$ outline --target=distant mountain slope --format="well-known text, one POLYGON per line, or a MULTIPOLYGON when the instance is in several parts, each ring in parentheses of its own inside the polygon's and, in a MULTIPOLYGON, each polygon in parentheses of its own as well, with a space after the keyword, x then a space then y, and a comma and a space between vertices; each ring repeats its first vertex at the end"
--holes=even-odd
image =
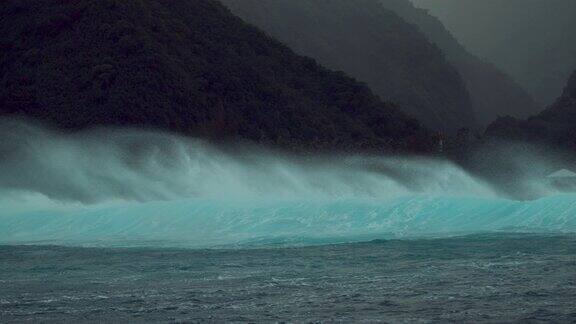
POLYGON ((539 104, 545 106, 550 104, 558 97, 567 78, 576 64, 576 1, 571 0, 413 0, 418 6, 431 9, 432 13, 440 18, 444 23, 466 47, 479 56, 484 57, 509 74, 527 90, 539 104))
POLYGON ((368 84, 381 98, 399 103, 400 107, 432 128, 448 130, 454 130, 464 126, 469 127, 475 124, 471 101, 465 85, 457 70, 445 59, 441 51, 429 42, 419 30, 379 4, 377 0, 222 0, 236 14, 266 31, 276 38, 293 48, 297 53, 315 58, 322 64, 330 68, 340 70, 368 84))
POLYGON ((569 79, 561 97, 549 108, 541 113, 539 116, 543 119, 553 122, 565 124, 570 124, 576 129, 576 71, 574 71, 569 79))
POLYGON ((567 84, 561 97, 557 99, 555 103, 541 113, 526 120, 520 120, 509 117, 504 117, 499 119, 490 126, 487 131, 487 135, 503 138, 545 142, 559 145, 576 151, 576 71, 574 71, 567 84))
POLYGON ((296 55, 290 49, 234 16, 223 5, 211 0, 85 0, 63 1, 41 0, 3 0, 0 7, 0 116, 25 116, 51 122, 61 128, 74 129, 103 125, 150 127, 210 138, 241 138, 288 147, 355 149, 424 149, 431 137, 419 125, 389 104, 382 103, 366 86, 338 72, 332 72, 318 65, 314 60, 296 55))
POLYGON ((484 126, 495 120, 498 116, 509 115, 520 118, 525 118, 542 110, 533 100, 514 80, 491 64, 480 59, 466 50, 444 26, 439 19, 429 14, 427 10, 417 8, 408 0, 380 0, 383 6, 395 12, 406 21, 415 25, 435 44, 445 53, 448 60, 458 69, 464 80, 470 93, 478 121, 484 126))

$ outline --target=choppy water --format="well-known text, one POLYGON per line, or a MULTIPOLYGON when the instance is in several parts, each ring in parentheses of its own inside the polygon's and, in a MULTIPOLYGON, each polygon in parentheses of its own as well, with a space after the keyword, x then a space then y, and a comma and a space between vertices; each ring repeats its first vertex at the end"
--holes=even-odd
POLYGON ((399 240, 309 247, 223 250, 74 248, 43 246, 0 246, 0 322, 37 322, 50 323, 73 322, 187 322, 391 322, 395 323, 530 322, 576 322, 576 236, 549 236, 493 234, 429 240, 399 240))

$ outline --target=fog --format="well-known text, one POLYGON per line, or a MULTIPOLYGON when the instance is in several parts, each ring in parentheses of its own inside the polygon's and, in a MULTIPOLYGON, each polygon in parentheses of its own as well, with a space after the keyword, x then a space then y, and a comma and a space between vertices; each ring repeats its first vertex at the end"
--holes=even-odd
POLYGON ((0 162, 0 187, 5 192, 26 192, 37 193, 62 202, 94 203, 119 200, 130 201, 152 201, 191 198, 238 199, 285 199, 300 198, 321 199, 344 198, 374 198, 385 199, 410 194, 429 194, 494 196, 493 190, 483 182, 467 175, 463 170, 446 161, 415 158, 365 156, 335 156, 297 157, 247 146, 241 148, 219 147, 200 140, 184 138, 157 132, 121 129, 96 130, 68 135, 16 121, 5 121, 0 124, 0 151, 2 155, 0 162))
POLYGON ((430 14, 438 17, 450 32, 471 52, 492 63, 515 79, 536 101, 542 108, 553 103, 559 97, 568 78, 576 65, 576 19, 576 1, 570 0, 411 0, 416 6, 430 10, 430 14))

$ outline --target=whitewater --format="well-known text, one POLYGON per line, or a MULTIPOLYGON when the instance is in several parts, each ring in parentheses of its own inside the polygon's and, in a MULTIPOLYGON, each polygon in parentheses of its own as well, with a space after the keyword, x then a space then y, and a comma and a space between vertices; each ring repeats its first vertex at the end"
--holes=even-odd
POLYGON ((522 179, 522 189, 538 193, 538 199, 520 200, 504 195, 495 187, 471 175, 452 163, 439 159, 404 157, 346 155, 294 156, 244 145, 223 147, 162 133, 120 129, 104 129, 72 134, 62 134, 37 125, 15 121, 1 121, 0 131, 0 244, 60 244, 86 246, 180 246, 204 248, 217 247, 338 243, 390 238, 442 237, 490 232, 576 233, 576 195, 558 191, 536 178, 522 179))

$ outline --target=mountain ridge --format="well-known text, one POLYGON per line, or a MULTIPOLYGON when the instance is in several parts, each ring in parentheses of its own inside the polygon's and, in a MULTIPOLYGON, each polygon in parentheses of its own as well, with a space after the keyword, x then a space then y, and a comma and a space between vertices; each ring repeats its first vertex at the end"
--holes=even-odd
POLYGON ((384 8, 377 0, 367 0, 353 1, 342 0, 328 1, 324 0, 304 1, 274 0, 222 0, 223 3, 244 20, 262 29, 294 49, 297 53, 315 58, 322 64, 333 69, 340 70, 366 83, 384 100, 396 102, 406 112, 432 128, 452 132, 462 127, 475 127, 476 123, 469 94, 457 69, 448 62, 440 50, 434 44, 430 43, 417 27, 407 23, 393 12, 384 8))
POLYGON ((8 0, 0 3, 0 30, 3 50, 0 54, 0 115, 35 118, 71 130, 104 125, 153 128, 213 139, 227 139, 238 138, 290 148, 328 148, 342 150, 426 150, 431 138, 430 133, 389 103, 383 103, 363 84, 341 73, 324 69, 312 59, 300 56, 256 28, 246 24, 218 2, 210 0, 141 0, 101 0, 50 1, 8 0))
POLYGON ((525 120, 521 120, 508 116, 500 118, 490 125, 485 133, 490 137, 550 144, 572 150, 576 150, 576 69, 568 80, 561 96, 550 106, 540 113, 525 120))
POLYGON ((420 7, 430 9, 467 48, 478 56, 485 58, 510 75, 532 96, 539 106, 544 107, 551 105, 560 94, 565 83, 576 64, 576 13, 576 2, 572 0, 492 0, 488 1, 466 0, 411 0, 420 7))
POLYGON ((479 123, 483 126, 487 125, 504 113, 520 118, 525 118, 534 114, 541 110, 528 93, 509 76, 492 64, 473 55, 458 41, 439 19, 430 14, 429 10, 418 8, 408 0, 379 0, 383 6, 395 12, 406 21, 415 25, 427 36, 430 41, 438 46, 444 53, 449 61, 457 68, 465 82, 472 99, 473 109, 479 123))

